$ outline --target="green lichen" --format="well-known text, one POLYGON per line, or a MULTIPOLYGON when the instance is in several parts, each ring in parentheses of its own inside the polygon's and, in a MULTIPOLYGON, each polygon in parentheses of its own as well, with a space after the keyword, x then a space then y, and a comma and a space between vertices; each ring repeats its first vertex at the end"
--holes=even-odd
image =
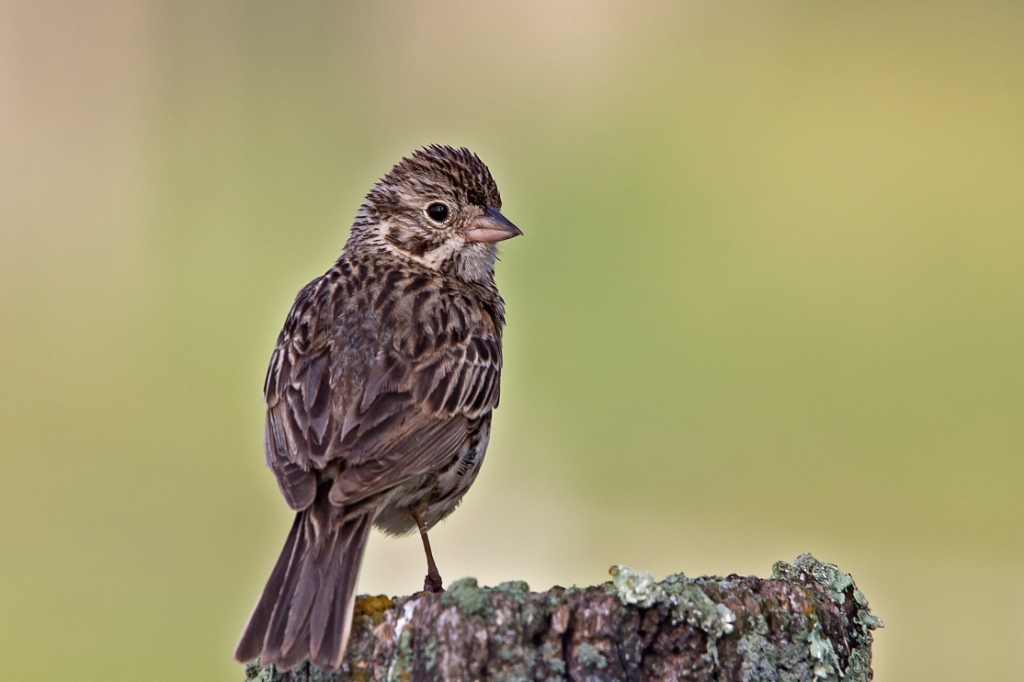
POLYGON ((736 616, 726 605, 715 602, 695 583, 681 574, 675 574, 667 577, 660 586, 673 606, 674 622, 686 622, 697 626, 716 638, 732 633, 736 616))
POLYGON ((742 660, 740 679, 744 682, 837 682, 841 679, 845 682, 867 682, 871 677, 851 676, 849 667, 844 675, 832 642, 825 636, 816 617, 812 615, 810 619, 811 627, 809 631, 797 635, 790 641, 769 641, 766 637, 769 631, 764 618, 760 616, 752 623, 751 631, 741 637, 737 650, 742 660))
POLYGON ((699 627, 708 634, 707 652, 717 666, 719 662, 717 643, 722 636, 733 633, 736 616, 726 605, 714 602, 700 587, 682 574, 675 574, 667 577, 662 584, 662 588, 672 606, 673 623, 687 622, 692 625, 699 627))
MULTIPOLYGON (((872 679, 870 660, 871 631, 884 626, 882 621, 870 613, 867 599, 856 586, 851 576, 843 572, 834 565, 819 561, 809 554, 802 554, 791 564, 777 562, 773 567, 773 578, 799 583, 802 575, 810 577, 823 588, 837 604, 844 605, 851 587, 856 611, 852 620, 859 630, 860 642, 851 652, 847 666, 843 671, 833 643, 824 635, 816 614, 809 614, 812 626, 806 638, 806 660, 815 678, 821 680, 842 680, 846 682, 866 682, 872 679)), ((790 651, 772 651, 773 647, 749 641, 748 646, 760 646, 768 655, 771 664, 783 666, 782 658, 789 658, 790 651)))
POLYGON ((611 567, 609 572, 613 579, 613 585, 622 603, 637 605, 644 608, 649 608, 666 599, 666 595, 651 573, 646 571, 636 571, 624 566, 617 565, 611 567))
POLYGON ((708 634, 708 653, 714 662, 718 664, 717 640, 733 632, 736 616, 726 605, 714 602, 698 585, 681 573, 669 576, 659 584, 649 572, 632 570, 624 566, 613 566, 610 570, 613 580, 613 587, 622 602, 648 608, 664 602, 670 606, 674 623, 686 622, 702 629, 708 634))
POLYGON ((584 643, 578 647, 576 652, 577 658, 583 665, 597 668, 598 669, 603 669, 608 666, 606 658, 597 647, 589 643, 584 643))
POLYGON ((408 627, 412 619, 419 602, 414 599, 404 603, 401 615, 395 625, 395 632, 397 639, 394 655, 386 674, 386 682, 404 682, 411 673, 412 663, 414 659, 414 653, 412 645, 412 629, 408 627))
POLYGON ((254 661, 246 664, 246 682, 271 682, 274 678, 274 669, 270 667, 262 668, 258 662, 254 661))
POLYGON ((884 624, 881 619, 873 615, 866 609, 859 610, 853 620, 861 627, 862 631, 866 633, 872 630, 884 627, 884 624))
POLYGON ((422 648, 427 671, 431 671, 436 667, 439 654, 439 643, 438 643, 435 630, 434 636, 429 637, 424 643, 422 648))
MULTIPOLYGON (((801 572, 811 575, 817 583, 824 587, 832 598, 840 605, 845 603, 847 590, 854 585, 852 577, 839 569, 835 565, 819 561, 810 554, 806 553, 799 556, 792 565, 782 562, 777 562, 773 567, 773 577, 784 577, 792 579, 801 572)), ((867 607, 866 599, 861 606, 867 607)), ((863 599, 862 593, 859 599, 863 599)))
POLYGON ((520 605, 524 605, 530 592, 528 583, 520 580, 501 582, 497 587, 493 588, 493 591, 502 592, 506 594, 513 599, 520 605))
POLYGON ((484 616, 490 611, 490 605, 487 592, 479 587, 476 579, 472 577, 465 577, 452 583, 442 597, 442 603, 446 606, 456 605, 461 613, 468 615, 475 615, 484 616))
POLYGON ((868 602, 864 594, 858 589, 854 589, 854 595, 855 601, 859 608, 854 618, 855 622, 861 626, 862 632, 866 633, 872 630, 884 627, 882 620, 870 613, 868 602))
POLYGON ((806 553, 796 558, 792 565, 779 561, 773 567, 773 578, 779 579, 796 580, 800 573, 808 574, 820 585, 825 588, 831 597, 840 605, 845 604, 847 590, 853 587, 853 596, 857 609, 853 620, 860 628, 862 635, 869 636, 872 630, 884 627, 883 621, 870 613, 868 602, 865 596, 855 585, 851 576, 843 572, 835 565, 819 561, 810 554, 806 553))
POLYGON ((547 665, 551 671, 560 675, 566 673, 566 666, 564 661, 560 659, 552 658, 547 659, 547 665))
POLYGON ((813 664, 813 671, 816 677, 829 682, 836 682, 842 675, 842 671, 838 656, 830 639, 824 635, 817 617, 813 615, 810 617, 813 624, 811 631, 808 637, 808 645, 809 657, 816 660, 813 664))
POLYGON ((494 589, 514 594, 523 595, 528 594, 530 589, 528 584, 526 581, 518 580, 513 580, 500 583, 500 584, 494 589))

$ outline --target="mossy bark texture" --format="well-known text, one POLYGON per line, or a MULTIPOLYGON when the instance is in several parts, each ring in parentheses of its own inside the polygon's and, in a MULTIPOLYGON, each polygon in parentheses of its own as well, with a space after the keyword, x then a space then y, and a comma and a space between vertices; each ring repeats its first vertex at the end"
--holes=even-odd
POLYGON ((401 598, 359 597, 346 658, 340 670, 327 674, 304 663, 287 672, 251 663, 246 670, 247 682, 437 681, 504 680, 584 680, 591 682, 627 680, 708 680, 794 682, 866 682, 872 679, 871 658, 872 629, 882 626, 848 574, 804 554, 792 564, 776 563, 771 579, 741 576, 688 578, 679 573, 657 582, 647 573, 614 566, 612 582, 585 588, 556 588, 544 593, 530 592, 525 582, 504 583, 494 588, 480 588, 472 577, 457 581, 443 594, 419 594, 401 598))

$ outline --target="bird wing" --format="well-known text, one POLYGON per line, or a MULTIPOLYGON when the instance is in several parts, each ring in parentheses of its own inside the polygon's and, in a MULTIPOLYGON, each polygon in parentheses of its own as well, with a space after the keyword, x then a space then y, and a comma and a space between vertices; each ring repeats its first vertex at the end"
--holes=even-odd
POLYGON ((298 295, 271 358, 264 390, 266 404, 265 449, 268 463, 288 504, 297 511, 308 507, 316 497, 317 473, 332 462, 340 463, 330 498, 336 504, 349 504, 378 493, 447 463, 462 449, 471 423, 490 412, 498 404, 502 356, 497 324, 473 325, 466 310, 455 314, 438 313, 432 324, 412 324, 390 345, 363 358, 358 385, 337 396, 342 386, 332 387, 332 361, 340 357, 330 330, 334 312, 334 290, 321 279, 311 283, 298 295))
POLYGON ((275 474, 282 493, 289 505, 296 510, 305 509, 314 501, 317 483, 315 463, 324 459, 328 452, 336 425, 331 413, 330 365, 332 344, 327 317, 333 314, 330 289, 321 278, 310 283, 299 293, 287 319, 271 358, 264 387, 264 398, 267 405, 265 428, 265 453, 268 465, 275 474))
POLYGON ((413 355, 398 348, 389 348, 381 357, 363 388, 361 399, 349 407, 339 434, 347 465, 338 475, 331 492, 334 504, 348 504, 388 489, 410 478, 432 472, 446 465, 463 449, 472 424, 489 413, 498 403, 502 361, 500 340, 487 329, 477 329, 471 334, 454 327, 434 335, 428 327, 417 327, 413 355))

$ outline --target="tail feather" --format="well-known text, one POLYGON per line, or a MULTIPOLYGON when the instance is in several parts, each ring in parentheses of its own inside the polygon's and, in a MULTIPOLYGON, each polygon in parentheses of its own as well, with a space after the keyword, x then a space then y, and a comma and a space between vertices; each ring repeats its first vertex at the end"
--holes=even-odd
POLYGON ((275 665, 281 669, 291 668, 307 657, 322 670, 333 670, 340 666, 350 633, 357 578, 373 516, 372 510, 346 519, 339 518, 341 509, 330 504, 324 495, 309 508, 298 513, 281 555, 236 647, 235 660, 243 662, 259 657, 263 665, 275 665))
POLYGON ((310 639, 309 648, 311 658, 316 657, 323 642, 323 637, 327 631, 327 625, 339 575, 337 568, 339 561, 332 561, 326 568, 326 572, 324 576, 322 585, 315 601, 310 609, 309 622, 310 639))
MULTIPOLYGON (((273 664, 283 668, 288 668, 301 660, 301 652, 299 659, 289 664, 287 655, 291 651, 285 648, 286 631, 291 615, 301 625, 301 618, 303 614, 295 609, 296 593, 310 588, 310 580, 303 581, 303 577, 315 557, 316 549, 309 532, 311 508, 298 513, 296 521, 300 524, 299 535, 291 552, 281 587, 276 592, 270 593, 265 589, 260 599, 269 601, 272 607, 266 621, 259 624, 261 643, 260 658, 264 665, 273 664)), ((291 644, 295 643, 293 636, 291 644)))
POLYGON ((323 670, 332 670, 340 666, 352 627, 352 611, 355 606, 355 582, 359 575, 359 568, 373 522, 373 514, 362 514, 346 521, 340 538, 350 538, 356 543, 334 553, 337 566, 337 577, 333 582, 333 590, 325 590, 318 595, 312 611, 317 623, 324 623, 323 627, 310 630, 311 639, 310 658, 316 667, 323 670))
POLYGON ((321 591, 321 581, 326 568, 322 564, 324 560, 330 560, 332 547, 326 547, 306 555, 301 564, 293 590, 288 601, 279 601, 271 621, 265 645, 265 651, 269 650, 274 653, 281 652, 287 660, 288 653, 301 654, 295 650, 306 647, 296 645, 309 640, 309 616, 313 602, 321 591))
POLYGON ((263 648, 267 628, 279 596, 283 593, 289 568, 298 563, 295 555, 300 544, 304 544, 302 536, 303 513, 298 513, 283 549, 259 600, 251 613, 235 650, 234 657, 237 662, 246 662, 259 657, 263 648))

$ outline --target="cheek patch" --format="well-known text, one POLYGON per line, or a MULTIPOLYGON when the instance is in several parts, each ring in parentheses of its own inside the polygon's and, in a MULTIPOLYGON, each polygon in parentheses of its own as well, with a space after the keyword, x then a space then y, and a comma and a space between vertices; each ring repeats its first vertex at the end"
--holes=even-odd
POLYGON ((423 262, 429 266, 434 268, 438 268, 445 262, 452 258, 453 255, 460 250, 465 240, 458 238, 450 238, 434 248, 422 254, 423 262))
POLYGON ((418 227, 397 223, 393 223, 384 228, 384 238, 395 247, 418 258, 424 257, 426 253, 443 246, 443 241, 436 236, 423 231, 418 227))

